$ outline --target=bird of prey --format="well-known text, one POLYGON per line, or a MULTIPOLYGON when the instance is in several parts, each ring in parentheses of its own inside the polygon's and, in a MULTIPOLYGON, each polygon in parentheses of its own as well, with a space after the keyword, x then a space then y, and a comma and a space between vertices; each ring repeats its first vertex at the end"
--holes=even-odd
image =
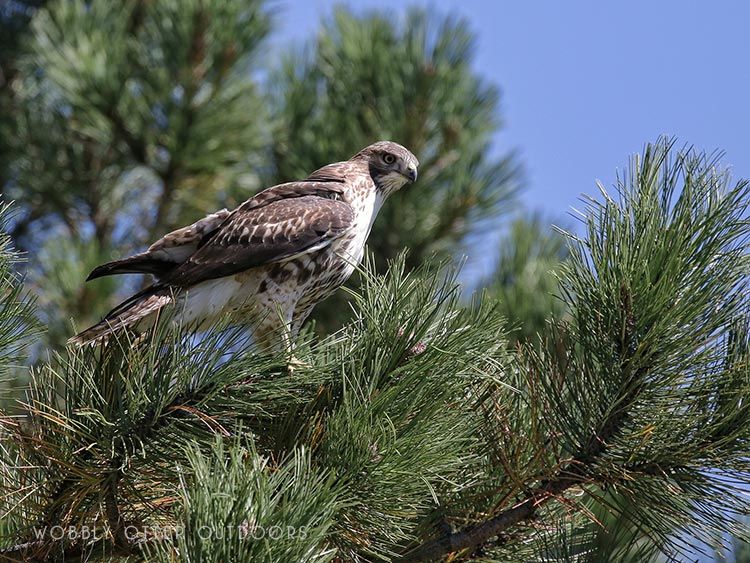
POLYGON ((76 345, 105 343, 116 331, 129 330, 137 334, 153 325, 161 309, 173 303, 175 321, 200 328, 229 313, 248 313, 255 341, 263 350, 288 350, 304 322, 316 304, 330 295, 349 278, 362 258, 366 241, 377 213, 388 196, 417 178, 418 159, 408 150, 395 142, 381 141, 364 148, 347 161, 330 164, 315 171, 303 180, 276 185, 257 194, 232 211, 220 210, 188 226, 169 233, 139 254, 99 266, 92 271, 87 280, 115 274, 146 273, 156 276, 155 282, 114 308, 103 320, 72 338, 70 342, 76 345))

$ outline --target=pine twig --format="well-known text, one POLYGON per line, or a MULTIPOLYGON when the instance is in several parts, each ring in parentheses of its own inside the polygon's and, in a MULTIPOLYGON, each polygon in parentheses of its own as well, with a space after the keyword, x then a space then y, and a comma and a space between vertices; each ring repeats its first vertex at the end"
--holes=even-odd
POLYGON ((400 561, 404 562, 435 561, 457 551, 478 547, 516 525, 534 518, 538 507, 567 490, 590 480, 585 470, 590 465, 607 450, 609 441, 621 430, 628 417, 629 408, 637 399, 642 388, 641 382, 648 369, 645 365, 633 370, 631 361, 635 352, 634 337, 635 325, 631 294, 624 285, 620 292, 621 307, 624 313, 624 325, 622 334, 619 340, 622 368, 624 375, 624 394, 619 408, 613 411, 601 422, 599 431, 592 433, 585 447, 553 479, 543 482, 541 486, 531 491, 523 501, 515 506, 474 527, 461 531, 450 533, 421 545, 406 554, 400 561))

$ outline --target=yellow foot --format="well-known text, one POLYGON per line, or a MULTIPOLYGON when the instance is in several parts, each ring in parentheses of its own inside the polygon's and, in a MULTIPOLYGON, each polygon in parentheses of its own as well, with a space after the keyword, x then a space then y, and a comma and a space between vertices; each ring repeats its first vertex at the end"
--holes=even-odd
POLYGON ((294 375, 295 370, 304 369, 308 369, 312 367, 311 364, 299 359, 292 355, 287 362, 287 370, 289 375, 294 375))

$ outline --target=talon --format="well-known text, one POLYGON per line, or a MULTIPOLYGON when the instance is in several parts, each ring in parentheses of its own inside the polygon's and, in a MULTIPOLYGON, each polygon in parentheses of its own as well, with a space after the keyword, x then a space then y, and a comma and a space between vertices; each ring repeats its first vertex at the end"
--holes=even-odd
POLYGON ((300 369, 308 369, 312 367, 312 365, 292 355, 287 362, 287 370, 289 375, 293 375, 295 370, 300 369))

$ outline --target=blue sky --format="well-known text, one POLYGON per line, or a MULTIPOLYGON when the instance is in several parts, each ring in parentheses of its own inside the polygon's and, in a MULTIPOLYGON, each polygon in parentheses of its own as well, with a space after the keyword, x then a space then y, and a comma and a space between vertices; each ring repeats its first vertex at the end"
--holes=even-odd
POLYGON ((563 219, 571 206, 579 206, 578 195, 595 192, 595 179, 610 185, 630 154, 640 151, 644 143, 665 134, 707 150, 722 149, 735 177, 750 177, 750 29, 750 3, 742 0, 700 1, 683 0, 573 1, 514 1, 464 0, 402 1, 388 0, 345 2, 326 0, 289 0, 279 3, 280 11, 274 43, 286 44, 297 38, 310 38, 336 4, 351 5, 357 10, 382 9, 397 13, 407 6, 427 6, 444 13, 456 13, 466 18, 479 38, 475 64, 477 71, 502 89, 501 114, 507 126, 496 135, 495 150, 518 149, 527 173, 527 189, 523 198, 529 208, 542 210, 550 219, 563 219))

